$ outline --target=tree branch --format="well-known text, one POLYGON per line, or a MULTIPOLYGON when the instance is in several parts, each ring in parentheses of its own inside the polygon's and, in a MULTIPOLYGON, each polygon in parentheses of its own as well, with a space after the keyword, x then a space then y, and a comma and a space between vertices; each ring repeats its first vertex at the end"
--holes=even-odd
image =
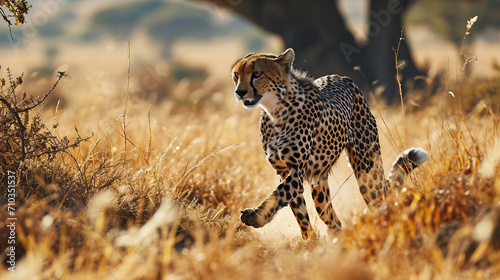
POLYGON ((11 26, 12 25, 11 21, 10 21, 5 13, 1 7, 0 8, 0 13, 4 21, 7 22, 10 36, 13 43, 15 43, 12 33, 11 26))
POLYGON ((51 88, 48 91, 42 98, 37 101, 33 101, 35 102, 33 104, 22 109, 18 110, 18 112, 25 112, 30 110, 38 106, 45 101, 45 100, 48 96, 57 86, 59 82, 62 78, 63 77, 67 76, 64 71, 60 71, 59 73, 58 71, 58 78, 51 88))

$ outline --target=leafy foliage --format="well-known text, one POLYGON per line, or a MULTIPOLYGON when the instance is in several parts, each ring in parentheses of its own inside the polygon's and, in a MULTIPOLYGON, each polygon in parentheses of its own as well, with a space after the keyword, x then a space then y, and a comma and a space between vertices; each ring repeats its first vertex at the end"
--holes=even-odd
POLYGON ((29 5, 26 0, 1 0, 0 3, 0 10, 4 20, 10 25, 11 25, 10 20, 7 18, 10 17, 6 15, 1 8, 2 7, 6 7, 10 13, 11 14, 10 16, 14 17, 16 25, 22 23, 20 24, 25 23, 25 19, 26 15, 28 12, 32 7, 32 5, 29 5))

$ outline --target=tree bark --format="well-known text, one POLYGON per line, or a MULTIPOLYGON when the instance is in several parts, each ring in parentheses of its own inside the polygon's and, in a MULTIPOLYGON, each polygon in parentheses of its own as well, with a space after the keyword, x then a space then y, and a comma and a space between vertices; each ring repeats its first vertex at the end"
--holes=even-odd
MULTIPOLYGON (((410 0, 372 0, 370 4, 369 20, 368 41, 364 51, 361 66, 369 82, 378 81, 377 84, 386 88, 381 95, 389 102, 393 102, 399 99, 399 90, 397 89, 396 78, 395 52, 401 37, 402 25, 402 16, 404 12, 410 4, 410 0)), ((402 75, 402 83, 405 87, 412 81, 415 76, 423 74, 418 69, 415 64, 406 40, 402 40, 399 49, 398 61, 404 61, 404 66, 399 69, 400 75, 402 75)))

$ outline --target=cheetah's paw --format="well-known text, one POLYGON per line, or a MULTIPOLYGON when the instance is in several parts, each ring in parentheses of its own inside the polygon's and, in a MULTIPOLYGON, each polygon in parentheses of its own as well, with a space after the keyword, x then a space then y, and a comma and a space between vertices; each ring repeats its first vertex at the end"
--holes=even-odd
POLYGON ((262 218, 262 216, 257 213, 254 209, 248 208, 242 211, 241 210, 241 214, 240 218, 243 223, 248 226, 252 226, 253 227, 258 228, 262 227, 265 223, 265 222, 262 218))

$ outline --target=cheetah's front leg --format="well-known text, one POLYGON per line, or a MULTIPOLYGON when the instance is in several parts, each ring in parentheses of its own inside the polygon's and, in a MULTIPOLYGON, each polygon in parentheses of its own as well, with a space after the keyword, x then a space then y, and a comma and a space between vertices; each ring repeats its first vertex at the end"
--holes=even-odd
POLYGON ((272 220, 272 218, 277 211, 287 205, 293 200, 296 199, 299 194, 303 192, 303 175, 295 169, 291 169, 289 174, 284 181, 280 183, 276 189, 272 193, 272 194, 263 201, 254 209, 249 208, 242 211, 240 219, 244 224, 258 228, 263 226, 272 220))

